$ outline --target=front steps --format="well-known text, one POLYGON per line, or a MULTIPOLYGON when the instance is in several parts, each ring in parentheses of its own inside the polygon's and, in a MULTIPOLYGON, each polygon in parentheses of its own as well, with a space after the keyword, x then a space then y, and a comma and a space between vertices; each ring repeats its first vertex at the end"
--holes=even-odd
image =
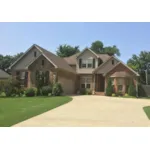
POLYGON ((94 95, 106 96, 105 95, 105 93, 103 92, 95 92, 94 95))

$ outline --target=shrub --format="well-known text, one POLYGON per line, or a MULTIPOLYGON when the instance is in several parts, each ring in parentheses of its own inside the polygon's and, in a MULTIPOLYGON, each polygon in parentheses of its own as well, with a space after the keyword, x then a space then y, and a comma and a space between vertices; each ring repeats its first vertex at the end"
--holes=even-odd
POLYGON ((16 95, 16 94, 20 95, 22 93, 22 89, 20 85, 20 82, 18 80, 12 79, 7 79, 9 80, 4 80, 6 81, 2 80, 0 82, 0 90, 1 92, 5 92, 6 96, 8 97, 14 94, 16 95))
POLYGON ((25 95, 28 97, 32 97, 36 95, 36 88, 28 88, 27 90, 26 88, 25 95))
POLYGON ((133 82, 131 82, 128 89, 128 95, 131 96, 136 96, 136 90, 134 85, 133 82))
POLYGON ((92 95, 92 90, 90 89, 86 89, 86 95, 92 95))
POLYGON ((116 96, 123 96, 123 93, 122 92, 118 92, 117 91, 116 96))
POLYGON ((115 97, 117 95, 114 93, 112 93, 112 97, 115 97))
POLYGON ((49 98, 51 95, 52 97, 52 93, 48 93, 49 98))
POLYGON ((108 83, 106 89, 106 94, 107 96, 111 96, 113 92, 113 87, 112 82, 110 77, 108 80, 108 83))
POLYGON ((60 96, 63 92, 63 91, 62 87, 60 83, 55 83, 53 86, 52 90, 52 94, 55 96, 60 96))
POLYGON ((80 89, 80 93, 81 95, 85 95, 86 93, 86 89, 80 89))
POLYGON ((48 94, 52 92, 52 88, 49 86, 43 86, 41 90, 42 94, 42 95, 47 96, 48 96, 48 94))
POLYGON ((127 97, 129 96, 126 92, 124 96, 127 97))
POLYGON ((6 93, 4 92, 3 91, 0 95, 2 97, 6 97, 6 93))

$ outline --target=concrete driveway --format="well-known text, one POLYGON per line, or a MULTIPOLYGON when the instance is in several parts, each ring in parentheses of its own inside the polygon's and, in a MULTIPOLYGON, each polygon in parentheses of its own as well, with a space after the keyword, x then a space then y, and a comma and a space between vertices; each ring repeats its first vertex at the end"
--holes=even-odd
POLYGON ((98 127, 102 126, 105 127, 129 127, 134 126, 132 127, 138 126, 145 127, 150 126, 150 121, 147 117, 143 110, 144 105, 145 106, 149 106, 150 104, 150 100, 125 98, 119 98, 100 96, 73 96, 73 101, 70 102, 64 105, 52 110, 42 114, 15 125, 17 127, 46 127, 50 126, 57 127, 55 126, 63 127, 61 126, 68 127, 91 127, 89 126, 98 127))

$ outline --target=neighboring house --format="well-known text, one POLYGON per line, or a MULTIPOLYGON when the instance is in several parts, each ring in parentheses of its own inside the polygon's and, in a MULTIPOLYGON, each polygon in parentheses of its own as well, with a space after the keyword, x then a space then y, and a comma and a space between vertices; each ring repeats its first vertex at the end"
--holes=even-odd
POLYGON ((136 91, 138 90, 137 87, 137 82, 139 74, 137 73, 122 62, 117 58, 115 56, 111 56, 107 54, 97 54, 91 50, 89 49, 85 49, 85 50, 72 56, 64 58, 69 65, 76 71, 77 75, 77 81, 76 81, 78 89, 87 88, 92 90, 94 95, 95 94, 100 94, 104 95, 107 85, 108 78, 112 78, 112 83, 114 86, 114 93, 121 92, 124 94, 126 93, 131 79, 133 79, 133 81, 135 85, 136 91))
POLYGON ((69 57, 61 58, 57 56, 43 48, 35 44, 27 50, 23 56, 22 56, 15 62, 9 67, 14 78, 19 77, 24 87, 36 87, 36 80, 35 75, 37 70, 42 72, 49 71, 50 81, 53 82, 57 82, 61 83, 65 94, 75 94, 79 90, 83 88, 87 88, 92 90, 94 94, 99 93, 104 94, 106 89, 107 85, 108 78, 111 78, 113 82, 115 92, 120 92, 125 93, 129 84, 130 79, 134 79, 135 86, 137 89, 137 80, 138 74, 114 56, 110 56, 107 54, 97 54, 90 50, 91 49, 86 49, 80 53, 74 55, 69 57))
POLYGON ((4 71, 0 69, 0 80, 6 80, 10 78, 10 75, 4 71))

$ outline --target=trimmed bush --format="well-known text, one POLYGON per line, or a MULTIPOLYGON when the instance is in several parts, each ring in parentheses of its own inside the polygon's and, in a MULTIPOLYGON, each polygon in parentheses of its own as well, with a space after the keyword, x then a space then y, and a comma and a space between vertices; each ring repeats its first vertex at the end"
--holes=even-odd
POLYGON ((3 91, 0 95, 2 97, 6 97, 6 93, 4 92, 3 91))
POLYGON ((60 83, 55 83, 53 86, 52 91, 52 95, 56 96, 60 96, 63 92, 63 91, 62 87, 60 83))
POLYGON ((117 95, 114 93, 112 93, 112 97, 115 97, 117 95))
POLYGON ((80 93, 81 95, 85 95, 86 93, 86 89, 80 89, 80 93))
POLYGON ((110 77, 108 80, 108 82, 106 90, 106 95, 108 96, 112 96, 113 91, 113 87, 112 82, 110 77))
POLYGON ((92 95, 92 90, 90 89, 86 89, 86 95, 92 95))
POLYGON ((129 96, 126 92, 124 96, 127 97, 129 96))
POLYGON ((52 88, 49 86, 43 86, 41 90, 42 94, 42 95, 47 96, 48 96, 49 93, 52 93, 52 88))
POLYGON ((35 88, 29 88, 25 91, 25 95, 28 97, 32 97, 36 95, 37 89, 35 88))
POLYGON ((128 95, 131 96, 136 96, 136 90, 134 85, 133 82, 131 82, 128 89, 128 95))

